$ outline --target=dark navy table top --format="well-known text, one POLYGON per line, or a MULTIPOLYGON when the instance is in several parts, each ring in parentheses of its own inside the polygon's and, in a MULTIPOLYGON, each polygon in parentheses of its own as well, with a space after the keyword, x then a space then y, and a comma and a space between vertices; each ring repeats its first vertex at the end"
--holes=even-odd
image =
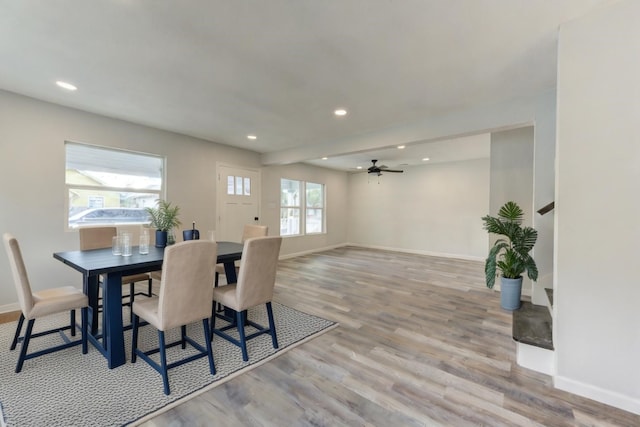
MULTIPOLYGON (((161 269, 164 255, 164 248, 158 248, 150 245, 148 254, 138 254, 138 247, 132 247, 132 256, 113 255, 110 248, 80 251, 80 250, 73 251, 57 252, 53 254, 54 258, 59 260, 80 272, 89 275, 106 274, 121 271, 131 274, 135 271, 146 272, 161 269)), ((243 244, 234 242, 223 242, 218 242, 218 250, 217 263, 223 263, 238 260, 242 257, 243 244)))

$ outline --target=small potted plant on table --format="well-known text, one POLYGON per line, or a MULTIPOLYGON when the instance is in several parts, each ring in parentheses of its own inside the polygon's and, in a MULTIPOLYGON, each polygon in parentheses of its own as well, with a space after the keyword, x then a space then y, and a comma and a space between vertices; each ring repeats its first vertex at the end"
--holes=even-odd
POLYGON ((498 211, 498 217, 486 216, 482 217, 484 229, 491 233, 505 237, 497 240, 491 249, 485 263, 486 284, 489 289, 494 287, 496 276, 501 276, 501 308, 508 310, 517 310, 520 306, 523 275, 526 271, 528 277, 533 281, 537 280, 538 272, 536 264, 530 253, 537 240, 537 231, 531 227, 522 226, 524 212, 515 202, 509 201, 498 211))
MULTIPOLYGON (((156 206, 157 207, 147 207, 146 210, 148 212, 151 219, 151 224, 156 230, 156 247, 165 247, 168 242, 168 233, 181 224, 180 220, 178 218, 180 208, 177 206, 163 200, 158 200, 156 206)), ((170 244, 175 242, 169 242, 170 244)))

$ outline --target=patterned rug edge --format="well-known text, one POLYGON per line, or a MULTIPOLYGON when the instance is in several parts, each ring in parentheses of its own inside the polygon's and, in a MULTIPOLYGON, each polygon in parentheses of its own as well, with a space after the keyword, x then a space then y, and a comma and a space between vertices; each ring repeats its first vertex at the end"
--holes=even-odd
POLYGON ((192 392, 170 403, 155 411, 149 413, 138 419, 124 425, 128 427, 136 427, 169 410, 205 392, 221 385, 276 358, 293 349, 339 326, 339 322, 334 323, 319 331, 285 347, 273 354, 261 360, 234 372, 221 379, 212 382, 199 389, 192 392))

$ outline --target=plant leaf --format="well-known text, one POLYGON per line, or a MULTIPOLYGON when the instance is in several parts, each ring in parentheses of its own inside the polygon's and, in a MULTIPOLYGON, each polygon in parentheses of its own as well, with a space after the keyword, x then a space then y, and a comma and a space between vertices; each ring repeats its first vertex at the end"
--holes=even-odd
POLYGON ((516 203, 512 201, 508 201, 505 205, 501 207, 497 215, 504 220, 511 222, 514 222, 520 224, 522 220, 524 213, 520 207, 516 203))

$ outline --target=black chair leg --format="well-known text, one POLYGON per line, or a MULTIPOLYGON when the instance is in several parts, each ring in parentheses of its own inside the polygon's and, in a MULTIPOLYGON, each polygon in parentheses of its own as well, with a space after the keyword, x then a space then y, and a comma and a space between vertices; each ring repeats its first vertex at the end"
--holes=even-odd
POLYGON ((138 335, 139 321, 139 317, 136 315, 133 316, 132 329, 132 348, 131 363, 135 363, 137 359, 137 355, 136 350, 137 352, 138 335))
POLYGON ((33 327, 36 319, 30 319, 28 322, 27 327, 22 345, 18 362, 15 373, 21 372, 23 365, 27 352, 27 350, 31 336, 33 327))
POLYGON ((212 309, 210 323, 210 334, 209 341, 213 341, 213 335, 214 335, 213 331, 215 327, 216 310, 217 302, 213 301, 212 305, 212 309))
POLYGON ((152 279, 151 276, 148 280, 148 291, 147 295, 148 297, 152 297, 153 296, 152 289, 152 279))
MULTIPOLYGON (((219 275, 221 275, 217 272, 215 272, 215 274, 214 287, 218 287, 219 283, 219 275)), ((215 307, 217 312, 221 312, 222 311, 222 307, 220 303, 216 303, 215 307)))
POLYGON ((87 341, 88 321, 88 307, 83 307, 81 310, 81 331, 82 353, 87 355, 88 349, 87 341))
POLYGON ((159 340, 159 345, 161 364, 161 372, 163 380, 164 390, 165 395, 169 395, 170 393, 166 358, 166 354, 165 337, 164 332, 159 330, 158 332, 159 340))
POLYGON ((14 339, 10 348, 10 350, 14 350, 16 347, 25 318, 23 314, 21 313, 16 330, 15 334, 14 339))
POLYGON ((248 361, 248 355, 247 351, 245 333, 244 328, 245 324, 244 321, 245 317, 243 311, 236 312, 236 317, 237 327, 239 335, 242 353, 243 361, 248 361))
POLYGON ((278 348, 278 344, 275 326, 273 315, 271 302, 267 302, 266 304, 266 308, 269 322, 269 326, 271 334, 273 347, 276 349, 278 348))
POLYGON ((130 311, 130 322, 133 322, 133 313, 132 309, 134 300, 135 290, 135 283, 131 282, 130 285, 129 305, 130 311))
POLYGON ((206 339, 211 336, 211 332, 209 329, 209 323, 208 319, 203 319, 203 324, 204 334, 206 345, 207 350, 210 369, 210 373, 215 376, 216 372, 215 365, 214 363, 212 347, 210 339, 206 339))
POLYGON ((71 336, 75 336, 76 334, 76 314, 75 309, 71 309, 73 310, 70 310, 70 332, 71 336))

